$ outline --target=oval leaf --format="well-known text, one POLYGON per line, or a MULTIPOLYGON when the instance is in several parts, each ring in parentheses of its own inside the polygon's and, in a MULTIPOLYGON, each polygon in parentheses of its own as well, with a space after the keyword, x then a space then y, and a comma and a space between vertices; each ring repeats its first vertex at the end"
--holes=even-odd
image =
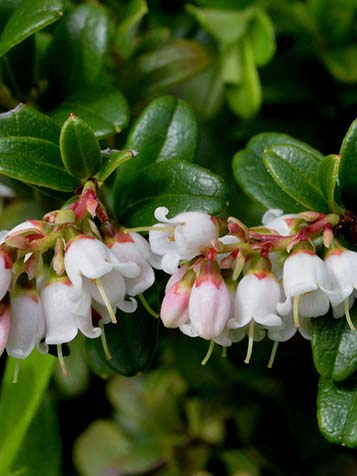
POLYGON ((36 185, 60 191, 69 192, 73 190, 80 184, 66 172, 62 162, 59 147, 51 142, 42 139, 27 137, 7 137, 5 138, 0 138, 0 173, 7 176, 24 182, 29 184, 36 185))
MULTIPOLYGON (((154 223, 154 210, 160 206, 166 206, 170 211, 172 216, 184 211, 195 210, 204 212, 214 215, 220 214, 227 206, 227 189, 223 179, 203 167, 184 161, 164 161, 145 168, 138 174, 131 190, 131 195, 127 197, 126 207, 118 208, 114 202, 114 209, 123 222, 132 226, 148 225, 154 223)), ((120 203, 120 190, 115 190, 115 196, 120 203)))
POLYGON ((268 63, 274 54, 276 47, 274 28, 269 16, 262 10, 259 10, 251 23, 250 33, 255 63, 259 66, 262 66, 268 63))
POLYGON ((323 193, 327 199, 329 206, 329 210, 333 213, 339 213, 339 207, 336 202, 336 196, 339 197, 340 193, 338 181, 338 177, 340 164, 341 160, 341 156, 332 154, 325 157, 322 161, 319 168, 319 176, 321 189, 323 193))
POLYGON ((119 90, 112 88, 99 85, 97 86, 89 86, 81 90, 64 100, 60 107, 51 112, 51 117, 60 127, 68 117, 71 112, 85 121, 91 128, 98 139, 102 139, 116 134, 126 127, 129 121, 130 114, 128 104, 124 96, 119 90))
POLYGON ((5 26, 0 37, 0 58, 9 50, 24 40, 31 35, 59 19, 63 14, 63 4, 61 0, 23 0, 20 5, 16 8, 5 26))
POLYGON ((80 180, 86 179, 92 176, 100 169, 101 163, 101 153, 99 145, 90 127, 83 121, 72 113, 62 127, 60 138, 60 149, 63 162, 68 172, 74 177, 80 180))
POLYGON ((338 383, 328 379, 320 377, 317 402, 318 408, 318 419, 320 430, 329 442, 353 448, 357 447, 357 383, 356 379, 352 379, 338 383))
POLYGON ((285 192, 307 209, 324 212, 328 211, 328 204, 321 191, 318 177, 319 171, 320 158, 320 154, 315 154, 305 148, 289 144, 284 144, 271 147, 265 150, 263 157, 264 162, 272 176, 277 183, 282 189, 285 192))
POLYGON ((357 118, 351 125, 343 140, 340 151, 341 159, 339 174, 339 178, 342 198, 347 207, 355 211, 357 210, 356 204, 357 192, 357 118))
MULTIPOLYGON (((317 370, 321 376, 339 381, 344 380, 354 373, 357 369, 357 332, 352 332, 344 318, 338 319, 325 317, 313 320, 312 348, 314 361, 317 370)), ((355 326, 357 326, 357 306, 354 306, 350 313, 355 326)))

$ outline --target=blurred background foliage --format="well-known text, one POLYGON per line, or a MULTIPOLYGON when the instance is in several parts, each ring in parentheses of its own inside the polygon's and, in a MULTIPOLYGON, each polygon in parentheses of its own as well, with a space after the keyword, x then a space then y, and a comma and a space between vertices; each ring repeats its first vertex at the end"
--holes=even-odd
MULTIPOLYGON (((341 138, 356 115, 357 95, 357 2, 353 0, 193 0, 189 3, 179 0, 123 0, 50 2, 57 17, 39 18, 37 27, 24 34, 26 23, 16 13, 26 0, 0 0, 0 111, 4 112, 22 102, 41 110, 61 126, 69 112, 75 112, 91 126, 103 146, 122 148, 129 141, 127 128, 152 100, 165 94, 186 100, 194 110, 200 129, 197 162, 224 178, 229 187, 229 212, 251 225, 259 223, 263 208, 245 197, 233 179, 231 168, 232 157, 253 135, 263 131, 286 132, 326 153, 338 153, 341 138)), ((154 321, 139 335, 142 342, 151 341, 145 357, 133 355, 130 336, 136 334, 137 326, 130 316, 123 321, 126 332, 121 342, 124 356, 118 364, 102 365, 98 349, 77 339, 72 345, 68 361, 69 375, 66 379, 56 369, 50 389, 28 431, 10 475, 93 476, 281 476, 353 476, 357 474, 357 460, 351 449, 330 446, 319 433, 315 416, 317 375, 312 362, 310 344, 297 338, 282 347, 272 370, 265 369, 270 351, 270 343, 257 344, 251 365, 242 364, 245 344, 228 349, 228 358, 222 358, 217 350, 204 368, 200 363, 206 350, 206 343, 159 328, 154 321), (138 363, 131 368, 124 359, 129 355, 138 363), (129 378, 117 374, 133 375, 150 365, 150 369, 129 378)), ((39 216, 63 197, 45 194, 8 179, 1 180, 16 189, 22 199, 12 202, 0 219, 1 228, 9 227, 31 215, 39 216)), ((35 13, 41 10, 46 2, 27 2, 35 13)))

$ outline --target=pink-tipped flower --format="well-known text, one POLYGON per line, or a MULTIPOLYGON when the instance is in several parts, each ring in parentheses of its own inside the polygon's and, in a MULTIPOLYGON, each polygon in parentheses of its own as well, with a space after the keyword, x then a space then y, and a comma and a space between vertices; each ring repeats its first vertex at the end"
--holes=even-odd
POLYGON ((298 214, 283 214, 283 211, 279 209, 270 209, 263 215, 262 222, 265 227, 277 232, 280 236, 287 236, 295 232, 293 229, 296 222, 296 218, 298 218, 298 214))
POLYGON ((181 326, 189 321, 189 309, 188 311, 189 302, 192 286, 196 278, 196 274, 192 270, 188 270, 181 279, 174 282, 167 290, 161 306, 160 316, 165 327, 173 328, 181 326))
POLYGON ((275 277, 269 271, 262 271, 258 272, 251 272, 244 276, 239 283, 235 297, 234 310, 234 318, 229 321, 229 327, 235 329, 247 326, 252 320, 266 328, 281 326, 281 320, 276 311, 276 307, 281 298, 281 292, 280 287, 275 277))
POLYGON ((326 258, 325 261, 326 270, 331 280, 331 290, 327 293, 334 308, 351 296, 357 287, 357 253, 347 249, 341 248, 331 249, 326 258))
POLYGON ((224 281, 217 263, 205 260, 201 264, 198 276, 193 286, 189 301, 189 313, 190 323, 199 336, 205 339, 213 340, 221 334, 230 316, 231 304, 230 294, 224 281))
POLYGON ((10 327, 11 321, 11 314, 10 305, 6 303, 0 303, 0 356, 2 355, 5 349, 7 342, 9 334, 10 327))
POLYGON ((0 249, 0 301, 2 300, 6 293, 9 289, 11 281, 12 275, 12 262, 10 258, 5 252, 0 249))
POLYGON ((8 355, 17 359, 23 359, 29 356, 36 344, 39 346, 41 340, 44 336, 45 332, 45 320, 42 305, 38 296, 34 290, 15 290, 11 297, 11 325, 6 348, 8 355))
POLYGON ((93 338, 98 337, 101 333, 101 329, 93 327, 91 315, 91 300, 89 294, 81 292, 81 290, 73 286, 68 279, 64 277, 50 280, 42 289, 40 297, 45 316, 46 328, 46 335, 45 340, 46 344, 58 345, 69 342, 75 338, 79 329, 86 337, 93 338))
POLYGON ((137 233, 125 233, 119 230, 115 235, 115 239, 108 242, 108 246, 120 262, 135 262, 140 271, 137 277, 125 277, 127 294, 131 296, 135 296, 142 293, 150 287, 151 287, 155 280, 155 276, 153 268, 161 269, 161 257, 153 253, 147 240, 137 233))
POLYGON ((190 260, 199 255, 210 246, 211 241, 217 239, 219 235, 219 228, 212 217, 206 213, 198 212, 187 212, 181 213, 170 219, 166 218, 169 212, 166 207, 160 207, 155 210, 155 218, 162 224, 156 224, 149 234, 149 239, 152 251, 156 254, 162 256, 161 266, 163 270, 169 274, 173 274, 177 269, 180 260, 190 260))

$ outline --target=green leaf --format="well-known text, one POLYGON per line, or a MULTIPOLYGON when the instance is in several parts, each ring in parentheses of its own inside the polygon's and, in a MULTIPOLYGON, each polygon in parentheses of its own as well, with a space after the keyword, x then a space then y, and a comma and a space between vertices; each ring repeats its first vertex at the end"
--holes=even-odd
POLYGON ((262 95, 261 86, 257 69, 255 62, 251 39, 247 36, 240 41, 241 69, 242 68, 242 82, 237 86, 227 88, 227 97, 229 105, 233 112, 244 119, 249 119, 259 110, 262 100, 262 95))
POLYGON ((21 360, 20 365, 20 372, 17 385, 12 383, 16 362, 14 359, 8 359, 4 376, 2 383, 0 405, 0 417, 1 421, 0 432, 0 476, 5 476, 13 463, 17 453, 21 445, 25 435, 41 401, 49 380, 55 359, 50 356, 45 356, 34 351, 27 359, 21 360))
POLYGON ((48 476, 60 476, 61 456, 61 440, 58 422, 54 406, 48 397, 43 399, 29 428, 24 438, 19 451, 12 467, 12 471, 14 475, 21 474, 28 476, 37 476, 41 474, 48 476))
POLYGON ((95 86, 87 86, 71 96, 65 99, 61 105, 51 112, 51 117, 60 127, 68 117, 71 112, 85 121, 91 128, 99 140, 117 134, 128 125, 130 114, 128 104, 124 96, 119 90, 101 85, 95 86))
POLYGON ((62 162, 59 147, 53 143, 42 139, 27 137, 6 137, 0 139, 0 173, 7 176, 24 182, 29 184, 41 186, 60 191, 69 192, 73 190, 80 184, 66 172, 62 162))
POLYGON ((59 19, 63 13, 63 5, 61 0, 23 0, 19 6, 13 12, 0 36, 0 57, 12 48, 36 32, 59 19))
POLYGON ((353 45, 345 45, 342 47, 331 50, 325 52, 322 56, 323 61, 330 72, 336 79, 345 83, 354 84, 357 82, 357 46, 353 45))
POLYGON ((90 365, 94 370, 98 370, 105 375, 110 375, 113 371, 126 376, 131 376, 146 369, 150 364, 156 350, 159 325, 159 320, 151 317, 140 306, 134 313, 128 314, 121 312, 117 312, 118 324, 112 324, 105 326, 105 334, 112 359, 107 360, 104 353, 101 340, 99 339, 87 339, 86 344, 87 354, 90 365))
POLYGON ((14 227, 18 224, 29 219, 41 219, 44 213, 44 210, 40 208, 38 204, 33 201, 25 200, 27 201, 18 201, 16 200, 7 205, 4 209, 0 216, 0 229, 5 230, 9 230, 14 227))
POLYGON ((42 139, 58 144, 59 141, 60 129, 49 117, 21 103, 10 111, 0 114, 0 138, 11 136, 34 137, 42 139))
POLYGON ((320 183, 321 189, 328 202, 329 206, 329 210, 333 213, 339 213, 340 209, 336 202, 336 198, 339 198, 340 193, 339 189, 338 180, 339 169, 341 160, 341 156, 332 154, 327 156, 321 161, 319 169, 319 173, 320 183))
POLYGON ((244 73, 242 69, 241 45, 238 42, 232 45, 228 45, 222 48, 221 54, 222 70, 221 74, 222 76, 222 80, 226 83, 234 85, 239 85, 243 80, 244 73))
POLYGON ((62 97, 70 94, 88 84, 99 84, 108 46, 109 28, 109 18, 106 10, 102 5, 84 4, 78 6, 65 17, 56 31, 49 52, 50 81, 54 92, 62 97))
POLYGON ((192 5, 188 5, 187 10, 196 17, 197 21, 201 24, 204 29, 214 37, 222 44, 233 44, 243 37, 247 30, 251 19, 255 16, 257 9, 255 8, 248 8, 239 11, 235 10, 205 9, 198 8, 192 5))
MULTIPOLYGON (((345 318, 335 319, 326 316, 318 319, 313 319, 312 347, 314 362, 317 370, 321 376, 335 380, 340 381, 344 380, 353 374, 357 369, 357 332, 353 332, 349 327, 345 318)), ((357 306, 354 306, 350 312, 352 320, 357 327, 357 306)))
POLYGON ((344 138, 340 150, 341 159, 339 175, 339 179, 342 198, 345 203, 353 209, 356 210, 357 187, 357 118, 351 125, 344 138))
POLYGON ((342 382, 334 382, 326 378, 321 377, 319 383, 317 403, 318 407, 318 421, 321 432, 329 442, 353 448, 357 447, 357 383, 355 378, 342 382))
POLYGON ((284 191, 308 210, 314 210, 324 212, 328 211, 328 204, 321 191, 319 181, 319 166, 323 156, 319 153, 311 148, 289 144, 283 144, 279 145, 274 145, 264 151, 263 158, 264 162, 272 176, 277 183, 284 191))
POLYGON ((303 207, 280 188, 268 172, 263 162, 263 154, 265 149, 275 144, 301 144, 301 142, 285 134, 273 133, 262 133, 253 137, 248 143, 246 148, 236 153, 233 159, 233 172, 236 180, 243 190, 251 199, 256 201, 268 208, 279 208, 286 212, 299 212, 303 210, 303 207))
POLYGON ((68 172, 74 177, 82 181, 92 176, 100 169, 101 163, 101 151, 97 140, 92 130, 84 121, 72 114, 62 126, 60 138, 60 149, 63 162, 68 172))
POLYGON ((135 50, 136 43, 135 42, 135 34, 137 29, 137 25, 143 17, 148 11, 146 0, 130 0, 128 3, 121 5, 121 20, 115 33, 114 44, 121 57, 126 60, 132 55, 135 50))
MULTIPOLYGON (((202 167, 188 162, 175 160, 159 162, 145 168, 139 172, 134 183, 132 184, 131 195, 127 196, 126 206, 119 208, 114 206, 117 215, 129 226, 149 225, 155 222, 154 211, 158 206, 166 206, 170 211, 170 215, 175 215, 183 211, 194 210, 205 212, 214 215, 220 214, 227 207, 227 189, 223 179, 202 167)), ((118 202, 122 203, 119 190, 115 190, 115 196, 118 202)))
POLYGON ((132 151, 128 150, 123 150, 119 151, 111 151, 108 155, 103 152, 102 154, 103 160, 104 158, 102 167, 98 173, 96 174, 96 178, 99 182, 103 183, 115 170, 129 160, 135 157, 132 151))
POLYGON ((257 66, 263 66, 269 62, 274 54, 276 49, 276 45, 273 24, 269 17, 263 10, 259 10, 252 21, 250 29, 250 34, 255 62, 257 66))
POLYGON ((145 167, 156 162, 175 159, 192 161, 195 157, 198 143, 198 127, 192 109, 184 101, 171 97, 162 97, 153 101, 140 115, 130 132, 127 142, 126 147, 139 153, 133 160, 126 163, 118 169, 115 185, 114 200, 119 212, 128 202, 127 196, 133 193, 133 184, 139 172, 145 167))

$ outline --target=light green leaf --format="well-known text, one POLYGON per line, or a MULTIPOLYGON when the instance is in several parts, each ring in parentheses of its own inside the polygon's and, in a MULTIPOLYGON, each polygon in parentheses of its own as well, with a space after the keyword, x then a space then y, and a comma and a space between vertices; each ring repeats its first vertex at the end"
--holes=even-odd
POLYGON ((339 169, 341 160, 341 156, 332 154, 327 156, 321 161, 319 169, 320 186, 323 193, 327 199, 329 206, 329 210, 333 213, 339 213, 341 210, 339 206, 337 205, 336 200, 340 195, 338 180, 339 169))
POLYGON ((345 83, 354 84, 357 82, 357 46, 353 45, 342 46, 344 47, 327 51, 322 54, 322 58, 326 66, 332 75, 338 80, 345 83))
POLYGON ((130 112, 128 104, 124 96, 119 90, 101 85, 87 86, 64 100, 60 106, 51 112, 51 117, 60 127, 68 117, 71 112, 89 124, 98 139, 103 139, 114 135, 126 127, 129 121, 130 112))
POLYGON ((61 0, 22 0, 21 4, 13 12, 0 36, 0 57, 12 48, 36 32, 59 19, 63 13, 63 4, 61 0))
POLYGON ((274 54, 276 47, 274 28, 270 17, 262 10, 258 10, 251 24, 250 30, 250 34, 255 62, 257 66, 263 66, 269 62, 274 54))
POLYGON ((8 359, 1 389, 0 410, 0 417, 1 421, 0 430, 0 476, 5 476, 13 463, 17 453, 21 445, 25 435, 41 401, 49 380, 55 359, 49 355, 44 356, 34 351, 27 359, 21 360, 20 365, 20 372, 17 385, 12 383, 16 362, 14 359, 8 359))

